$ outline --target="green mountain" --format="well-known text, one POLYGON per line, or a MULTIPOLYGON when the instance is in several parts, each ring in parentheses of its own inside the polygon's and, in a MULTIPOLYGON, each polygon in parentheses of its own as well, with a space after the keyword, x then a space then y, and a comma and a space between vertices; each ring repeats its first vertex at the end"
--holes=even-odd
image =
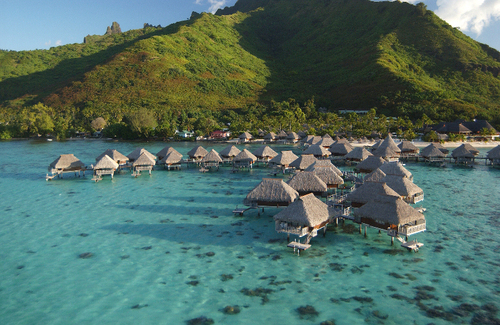
POLYGON ((91 120, 101 116, 110 124, 122 123, 132 125, 136 119, 152 119, 152 126, 172 127, 175 123, 189 126, 202 116, 217 127, 231 111, 242 113, 250 105, 283 101, 292 98, 302 103, 314 97, 316 106, 326 107, 331 112, 341 109, 375 109, 382 114, 418 118, 424 114, 436 120, 483 118, 500 125, 500 52, 476 42, 442 20, 422 4, 414 5, 397 2, 372 2, 364 0, 240 0, 233 7, 220 10, 215 15, 193 13, 191 19, 162 28, 148 26, 140 30, 86 37, 84 43, 33 51, 0 51, 0 123, 18 126, 20 132, 28 132, 35 116, 41 112, 65 127, 89 129, 91 120), (33 105, 40 102, 45 105, 33 109, 33 105))

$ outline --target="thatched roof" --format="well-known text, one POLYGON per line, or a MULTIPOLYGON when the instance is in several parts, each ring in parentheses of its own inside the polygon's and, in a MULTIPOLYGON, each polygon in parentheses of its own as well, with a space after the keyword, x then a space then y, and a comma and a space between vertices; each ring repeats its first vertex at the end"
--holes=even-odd
POLYGON ((395 175, 403 177, 406 177, 411 180, 412 178, 412 173, 407 170, 400 162, 386 162, 382 166, 378 167, 387 175, 395 175))
POLYGON ((395 151, 397 153, 401 153, 401 149, 397 146, 392 138, 391 134, 389 133, 386 138, 385 138, 377 149, 388 147, 395 151))
POLYGON ((369 172, 373 171, 381 166, 385 163, 385 160, 380 157, 374 156, 369 156, 363 161, 358 164, 355 168, 357 170, 363 172, 369 172))
POLYGON ((72 154, 64 154, 62 155, 61 155, 54 161, 50 164, 48 170, 51 171, 51 169, 70 170, 77 170, 82 169, 86 166, 81 161, 72 154))
POLYGON ((335 156, 344 156, 346 155, 354 149, 349 143, 337 142, 336 142, 329 147, 329 151, 335 156))
POLYGON ((308 142, 313 140, 315 136, 313 135, 307 135, 301 139, 301 142, 304 143, 308 143, 308 142))
POLYGON ((272 218, 277 221, 282 221, 302 226, 313 227, 320 225, 329 220, 329 213, 327 204, 326 204, 317 198, 312 194, 308 194, 300 197, 289 205, 287 208, 281 211, 272 218))
POLYGON ((321 138, 323 137, 317 136, 311 136, 311 138, 310 138, 305 142, 310 145, 316 144, 323 139, 321 138))
POLYGON ((371 147, 371 151, 373 152, 377 149, 379 148, 383 141, 384 140, 379 140, 375 142, 371 147))
POLYGON ((233 145, 228 145, 227 147, 222 150, 219 154, 223 157, 228 158, 237 156, 241 151, 240 149, 233 145))
POLYGON ((284 130, 281 130, 277 135, 277 137, 281 139, 285 139, 288 135, 287 134, 284 130))
POLYGON ((326 159, 321 159, 323 160, 317 160, 312 164, 306 170, 310 171, 314 169, 315 168, 325 167, 333 169, 336 174, 340 176, 344 176, 343 175, 342 171, 335 166, 331 161, 326 159))
POLYGON ((218 152, 213 149, 210 152, 202 158, 202 162, 221 162, 223 161, 218 152))
POLYGON ((474 154, 470 151, 468 150, 464 144, 462 144, 462 145, 453 150, 451 154, 453 158, 474 158, 474 154))
POLYGON ((500 145, 498 145, 498 146, 494 148, 487 152, 487 158, 490 159, 500 159, 500 145))
POLYGON ((330 167, 326 167, 314 166, 317 164, 313 164, 307 168, 306 171, 313 172, 322 180, 328 185, 326 186, 336 186, 340 185, 344 183, 344 181, 334 168, 330 167))
POLYGON ((247 132, 243 132, 239 137, 239 139, 245 140, 249 140, 253 138, 253 137, 250 133, 246 131, 247 132))
POLYGON ((303 153, 304 154, 311 154, 315 156, 316 157, 327 157, 331 155, 331 153, 326 149, 322 146, 318 144, 312 144, 314 145, 310 145, 303 153))
POLYGON ((402 225, 420 220, 426 220, 423 214, 419 212, 399 197, 383 196, 378 196, 358 209, 354 211, 354 214, 359 217, 371 219, 381 224, 385 224, 402 225))
POLYGON ((409 197, 413 196, 417 194, 423 193, 423 190, 415 184, 408 179, 408 178, 395 175, 386 175, 382 180, 383 183, 384 181, 387 185, 401 196, 409 197))
POLYGON ((364 184, 357 188, 352 192, 347 195, 346 200, 354 203, 365 204, 377 196, 391 196, 400 197, 399 194, 384 183, 378 182, 365 182, 364 184))
POLYGON ((208 152, 206 149, 199 145, 194 148, 187 153, 190 158, 194 159, 198 159, 203 158, 206 154, 207 156, 208 152))
POLYGON ((398 146, 402 153, 415 152, 419 152, 419 148, 414 145, 411 141, 403 140, 398 146))
POLYGON ((439 142, 434 142, 431 144, 433 144, 441 151, 445 154, 448 154, 449 153, 449 149, 445 147, 439 142))
POLYGON ((477 156, 479 154, 479 150, 474 147, 470 144, 469 143, 466 143, 462 144, 464 147, 474 155, 477 156))
POLYGON ((114 149, 108 149, 96 158, 96 162, 102 159, 106 155, 116 162, 127 163, 125 162, 129 161, 129 158, 114 149))
POLYGON ((292 151, 281 151, 278 155, 270 160, 269 163, 278 165, 283 166, 287 166, 298 158, 292 151))
POLYGON ((96 164, 94 167, 94 170, 103 169, 111 169, 116 170, 119 166, 120 165, 107 155, 104 155, 96 164))
POLYGON ((315 172, 310 172, 304 171, 302 172, 297 172, 292 179, 291 179, 286 183, 289 185, 301 194, 312 193, 317 193, 326 192, 328 189, 327 184, 316 175, 315 172))
POLYGON ((137 148, 128 155, 127 156, 131 162, 132 161, 137 160, 142 154, 146 154, 148 157, 154 161, 156 160, 156 156, 150 153, 150 152, 143 148, 137 148))
POLYGON ((281 179, 276 179, 264 178, 254 189, 249 192, 244 201, 244 205, 252 205, 265 203, 271 205, 288 205, 299 197, 299 193, 281 179))
POLYGON ((378 156, 384 158, 388 158, 399 157, 400 155, 401 154, 392 149, 394 148, 387 147, 383 147, 381 146, 373 152, 373 155, 378 156))
POLYGON ((420 155, 421 157, 426 158, 444 158, 446 155, 437 147, 436 147, 434 143, 431 143, 431 144, 421 150, 420 155))
POLYGON ((324 139, 332 139, 331 135, 330 135, 327 133, 326 133, 321 137, 324 139))
POLYGON ((289 132, 286 138, 286 139, 291 140, 299 140, 300 138, 300 136, 296 133, 292 131, 293 132, 289 132))
POLYGON ((141 156, 132 163, 133 166, 152 166, 156 164, 155 160, 145 153, 144 152, 141 156))
POLYGON ((182 154, 176 151, 173 151, 169 153, 158 163, 162 164, 166 164, 169 165, 176 164, 180 163, 182 159, 182 154))
POLYGON ((355 160, 362 161, 369 157, 374 155, 371 153, 363 147, 355 147, 354 149, 345 155, 345 158, 349 160, 355 160))
POLYGON ((379 168, 377 168, 377 169, 368 174, 364 177, 364 181, 367 182, 382 182, 382 179, 387 175, 379 168))
POLYGON ((264 145, 260 147, 252 152, 257 158, 273 158, 277 156, 279 154, 273 150, 273 149, 266 145, 264 145))
POLYGON ((243 161, 250 161, 254 162, 257 161, 257 157, 250 152, 249 150, 245 149, 244 150, 240 152, 237 156, 235 156, 233 160, 234 162, 243 161))
POLYGON ((318 145, 322 147, 327 148, 334 144, 335 141, 330 137, 323 137, 321 140, 316 143, 316 145, 318 145))
POLYGON ((302 155, 299 157, 291 163, 290 162, 289 166, 299 170, 303 170, 310 166, 312 164, 318 160, 313 156, 315 155, 302 155))
MULTIPOLYGON (((172 152, 178 152, 177 150, 170 146, 166 146, 155 155, 161 160, 162 159, 172 152)), ((182 155, 181 156, 182 158, 182 155)))
POLYGON ((274 140, 278 137, 277 136, 274 132, 270 132, 264 136, 264 139, 269 141, 270 140, 274 140))

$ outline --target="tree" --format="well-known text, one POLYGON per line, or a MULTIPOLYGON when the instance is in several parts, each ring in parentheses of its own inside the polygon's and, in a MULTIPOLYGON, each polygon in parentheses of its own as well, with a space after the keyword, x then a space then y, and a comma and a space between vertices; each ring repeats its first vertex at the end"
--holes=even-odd
POLYGON ((95 119, 91 122, 91 127, 96 131, 100 131, 106 126, 106 122, 103 117, 99 117, 95 119))
POLYGON ((157 125, 157 122, 154 114, 145 108, 141 107, 141 108, 128 114, 127 118, 129 123, 128 123, 132 131, 138 134, 139 137, 149 137, 153 132, 157 125))
POLYGON ((55 126, 53 120, 52 121, 53 110, 49 107, 41 103, 37 104, 29 107, 22 110, 19 117, 20 123, 20 131, 30 136, 33 135, 39 135, 44 136, 53 131, 55 126))

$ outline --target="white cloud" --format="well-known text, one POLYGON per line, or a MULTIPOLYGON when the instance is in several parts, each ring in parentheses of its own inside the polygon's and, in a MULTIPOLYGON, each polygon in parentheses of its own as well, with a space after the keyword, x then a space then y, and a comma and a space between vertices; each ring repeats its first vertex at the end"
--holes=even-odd
POLYGON ((493 21, 500 20, 500 0, 417 0, 404 0, 407 2, 415 4, 419 2, 429 3, 434 2, 437 8, 434 13, 454 27, 458 27, 463 31, 473 32, 478 36, 482 33, 483 29, 489 25, 493 21))
POLYGON ((500 0, 437 0, 438 8, 435 13, 454 27, 460 27, 461 30, 466 31, 470 31, 480 35, 484 28, 488 26, 493 20, 500 20, 500 0))
POLYGON ((226 5, 226 2, 227 4, 228 0, 196 0, 195 3, 201 5, 205 2, 209 2, 207 3, 211 5, 210 6, 208 10, 212 13, 214 13, 219 9, 226 5))
POLYGON ((61 40, 57 40, 55 43, 56 46, 58 46, 62 45, 62 41, 61 40))
POLYGON ((45 46, 47 47, 51 45, 52 43, 50 40, 49 41, 44 43, 45 46))

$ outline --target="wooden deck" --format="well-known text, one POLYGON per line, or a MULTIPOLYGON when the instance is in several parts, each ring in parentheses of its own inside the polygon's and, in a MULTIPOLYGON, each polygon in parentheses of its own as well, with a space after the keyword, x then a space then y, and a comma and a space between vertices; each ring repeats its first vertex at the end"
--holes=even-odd
POLYGON ((297 254, 300 255, 300 251, 302 250, 306 250, 312 246, 310 244, 306 244, 294 241, 292 241, 286 246, 294 249, 294 254, 297 249, 297 254))

